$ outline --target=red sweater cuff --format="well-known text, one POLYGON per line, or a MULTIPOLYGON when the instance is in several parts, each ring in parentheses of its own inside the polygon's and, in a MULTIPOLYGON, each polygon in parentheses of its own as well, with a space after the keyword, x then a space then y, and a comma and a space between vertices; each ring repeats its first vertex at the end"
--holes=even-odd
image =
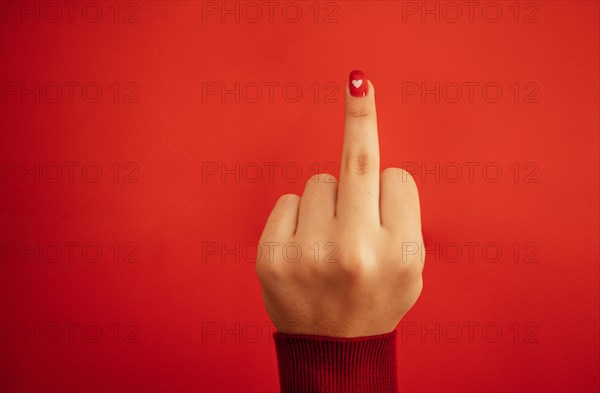
POLYGON ((287 334, 275 332, 274 335, 279 367, 281 393, 308 393, 312 392, 327 393, 345 393, 354 392, 369 393, 373 392, 382 393, 397 393, 396 368, 396 334, 393 330, 391 333, 373 336, 352 338, 341 338, 321 336, 287 334))

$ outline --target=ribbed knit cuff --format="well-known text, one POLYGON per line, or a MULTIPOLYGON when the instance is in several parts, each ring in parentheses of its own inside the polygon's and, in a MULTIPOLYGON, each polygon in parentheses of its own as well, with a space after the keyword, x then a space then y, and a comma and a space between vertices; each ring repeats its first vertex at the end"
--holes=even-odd
POLYGON ((286 393, 355 393, 393 393, 397 393, 396 366, 396 332, 373 336, 353 338, 340 338, 321 336, 287 334, 276 332, 274 334, 278 360, 281 392, 286 393))

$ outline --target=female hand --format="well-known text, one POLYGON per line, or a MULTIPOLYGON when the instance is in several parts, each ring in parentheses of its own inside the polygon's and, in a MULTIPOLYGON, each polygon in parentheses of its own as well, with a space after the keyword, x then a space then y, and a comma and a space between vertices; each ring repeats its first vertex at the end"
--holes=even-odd
POLYGON ((307 182, 302 196, 287 194, 279 198, 270 214, 259 242, 261 252, 257 256, 256 270, 262 287, 263 298, 268 314, 279 332, 344 337, 370 336, 391 332, 419 297, 422 287, 422 272, 425 253, 422 238, 418 190, 412 176, 400 168, 389 168, 380 173, 380 165, 374 88, 361 71, 352 71, 346 90, 346 115, 341 170, 339 182, 331 175, 315 175, 307 182))

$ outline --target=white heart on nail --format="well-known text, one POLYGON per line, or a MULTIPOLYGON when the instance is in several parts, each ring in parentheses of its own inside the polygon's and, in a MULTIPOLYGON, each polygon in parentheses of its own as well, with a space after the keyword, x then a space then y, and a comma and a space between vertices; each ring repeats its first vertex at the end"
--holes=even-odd
POLYGON ((352 84, 355 88, 359 88, 362 84, 363 82, 362 78, 361 80, 352 80, 352 84))

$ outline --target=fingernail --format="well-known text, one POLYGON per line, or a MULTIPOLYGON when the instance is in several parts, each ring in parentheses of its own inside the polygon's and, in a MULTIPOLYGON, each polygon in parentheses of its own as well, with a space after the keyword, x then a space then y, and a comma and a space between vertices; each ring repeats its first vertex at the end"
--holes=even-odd
POLYGON ((366 95, 368 91, 368 86, 366 77, 364 72, 360 70, 355 70, 350 73, 349 80, 349 86, 350 94, 355 97, 362 97, 366 95))

